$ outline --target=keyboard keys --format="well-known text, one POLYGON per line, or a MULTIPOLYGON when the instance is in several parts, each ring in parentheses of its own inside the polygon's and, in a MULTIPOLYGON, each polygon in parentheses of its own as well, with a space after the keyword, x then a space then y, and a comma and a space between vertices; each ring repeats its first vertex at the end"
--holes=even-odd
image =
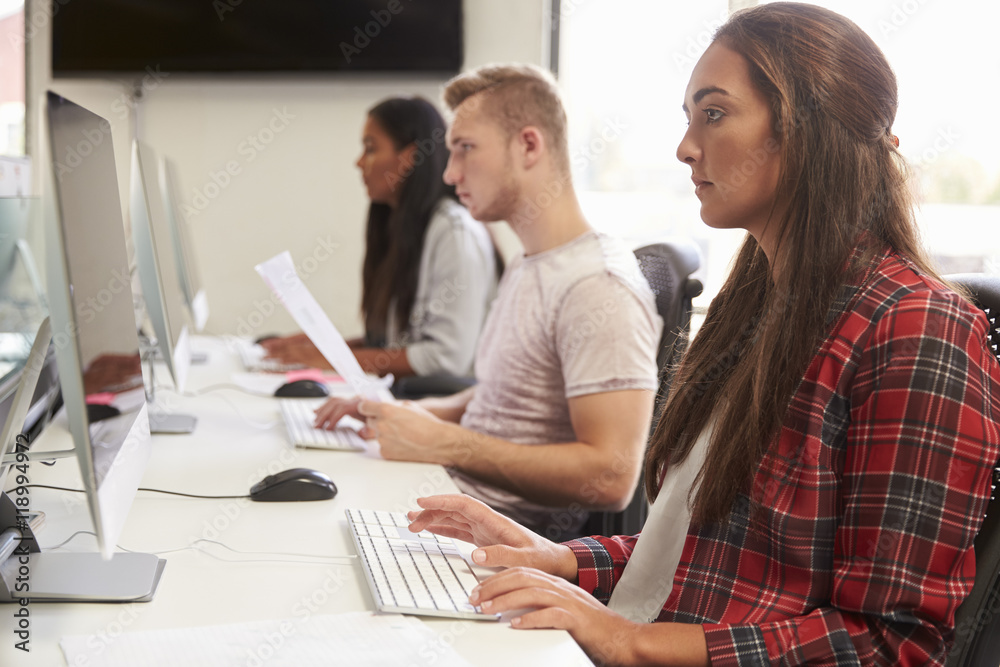
POLYGON ((304 368, 303 364, 289 364, 266 358, 266 349, 250 340, 238 338, 232 338, 232 344, 236 350, 245 369, 250 372, 285 372, 304 368))
POLYGON ((383 611, 392 612, 494 620, 499 617, 481 613, 468 602, 468 595, 479 582, 453 540, 423 532, 416 535, 409 534, 405 526, 409 525, 404 513, 351 509, 346 511, 354 540, 378 608, 383 611))
POLYGON ((281 399, 279 405, 290 441, 297 446, 341 450, 365 450, 365 441, 353 428, 341 427, 331 430, 313 428, 315 410, 323 404, 324 399, 281 399))

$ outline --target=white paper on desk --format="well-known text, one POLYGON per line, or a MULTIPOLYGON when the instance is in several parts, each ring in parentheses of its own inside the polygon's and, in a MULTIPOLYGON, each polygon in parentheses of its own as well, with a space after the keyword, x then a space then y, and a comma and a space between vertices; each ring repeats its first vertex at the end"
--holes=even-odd
POLYGON ((366 375, 343 337, 298 276, 289 252, 285 251, 254 267, 311 341, 353 390, 357 394, 373 400, 391 400, 388 388, 393 379, 390 374, 381 380, 375 380, 366 375))
POLYGON ((472 667, 451 646, 417 618, 398 615, 379 615, 368 612, 354 612, 343 614, 192 628, 129 632, 120 635, 110 642, 97 640, 96 636, 66 636, 59 642, 69 665, 85 664, 95 667, 174 667, 181 665, 188 667, 324 667, 331 665, 366 665, 396 667, 400 665, 458 667, 472 667))

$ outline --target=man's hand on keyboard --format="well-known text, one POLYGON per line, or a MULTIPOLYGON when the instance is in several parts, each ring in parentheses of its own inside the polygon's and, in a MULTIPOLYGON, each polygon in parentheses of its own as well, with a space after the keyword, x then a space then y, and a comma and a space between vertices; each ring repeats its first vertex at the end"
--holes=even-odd
POLYGON ((472 554, 473 561, 478 565, 507 568, 520 567, 533 568, 571 582, 577 581, 577 560, 569 547, 551 542, 493 510, 483 503, 464 494, 432 496, 416 499, 423 511, 409 513, 411 532, 419 532, 423 530, 472 543, 478 547, 472 554))
MULTIPOLYGON (((364 417, 358 410, 358 405, 364 399, 356 397, 333 397, 326 401, 316 412, 314 427, 321 429, 332 430, 336 428, 338 423, 343 417, 348 416, 364 421, 364 417)), ((372 439, 377 437, 367 424, 357 432, 361 437, 367 439, 372 439)))

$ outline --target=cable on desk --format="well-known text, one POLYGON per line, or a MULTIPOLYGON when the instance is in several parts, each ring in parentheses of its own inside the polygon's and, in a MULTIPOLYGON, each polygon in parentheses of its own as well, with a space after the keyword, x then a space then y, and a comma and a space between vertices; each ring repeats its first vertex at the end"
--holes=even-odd
MULTIPOLYGON (((350 562, 341 564, 351 565, 357 562, 358 556, 353 554, 338 556, 330 556, 311 554, 268 552, 239 551, 221 542, 205 538, 198 538, 188 546, 152 552, 148 551, 138 552, 116 544, 119 550, 130 553, 150 553, 157 556, 172 553, 189 550, 197 551, 222 562, 233 563, 244 563, 259 562, 272 563, 277 562, 301 564, 326 564, 331 560, 346 560, 350 562), (316 560, 309 562, 299 560, 277 559, 225 559, 203 548, 197 546, 200 541, 220 546, 235 554, 256 555, 290 556, 300 558, 310 558, 316 560)), ((81 530, 75 532, 62 542, 46 549, 59 549, 80 535, 89 535, 96 538, 96 534, 92 531, 81 530)))
MULTIPOLYGON (((251 497, 247 494, 239 495, 213 496, 192 494, 149 488, 141 487, 136 491, 142 491, 173 495, 203 499, 247 499, 251 497)), ((81 489, 77 489, 34 483, 25 485, 25 488, 43 488, 78 493, 86 493, 81 489)))
MULTIPOLYGON (((214 392, 225 389, 235 390, 251 396, 266 398, 273 398, 273 395, 264 393, 253 392, 239 385, 232 383, 219 383, 221 384, 211 385, 195 392, 177 392, 173 386, 169 385, 165 385, 158 387, 184 397, 192 398, 196 398, 208 393, 214 392)), ((236 413, 247 423, 254 428, 260 430, 269 430, 280 423, 281 419, 263 423, 259 423, 247 418, 243 411, 227 397, 223 395, 218 396, 233 408, 236 413)))
POLYGON ((196 391, 191 391, 177 392, 175 388, 171 385, 165 385, 158 387, 168 391, 173 391, 184 397, 199 397, 205 394, 226 389, 238 391, 253 396, 268 398, 272 398, 272 395, 264 392, 255 392, 235 383, 220 383, 201 388, 196 391))

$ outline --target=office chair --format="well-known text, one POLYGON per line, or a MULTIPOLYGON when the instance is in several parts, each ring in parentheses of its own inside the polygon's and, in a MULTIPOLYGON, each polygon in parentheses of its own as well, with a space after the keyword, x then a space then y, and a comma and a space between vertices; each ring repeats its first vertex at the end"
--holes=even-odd
MULTIPOLYGON (((984 521, 975 539, 976 578, 971 593, 958 609, 955 618, 955 641, 946 663, 949 667, 994 666, 1000 664, 1000 503, 996 499, 995 490, 1000 481, 1000 461, 993 471, 993 486, 984 521)), ((1000 276, 990 276, 983 274, 955 274, 944 277, 957 285, 965 288, 975 303, 985 311, 990 321, 989 343, 1000 361, 1000 276)))
POLYGON ((415 400, 428 397, 448 396, 464 390, 474 385, 476 381, 474 377, 468 377, 443 374, 423 376, 412 376, 400 378, 395 381, 391 389, 395 398, 402 400, 415 400))
MULTIPOLYGON (((673 240, 644 246, 634 251, 643 274, 646 278, 655 297, 657 310, 663 320, 663 330, 658 349, 659 388, 650 433, 651 435, 670 384, 673 369, 685 350, 690 328, 693 299, 702 293, 703 287, 701 281, 689 276, 700 267, 700 253, 693 241, 673 240)), ((640 532, 648 514, 648 506, 641 477, 627 509, 620 512, 592 512, 583 528, 583 535, 632 535, 640 532)))

